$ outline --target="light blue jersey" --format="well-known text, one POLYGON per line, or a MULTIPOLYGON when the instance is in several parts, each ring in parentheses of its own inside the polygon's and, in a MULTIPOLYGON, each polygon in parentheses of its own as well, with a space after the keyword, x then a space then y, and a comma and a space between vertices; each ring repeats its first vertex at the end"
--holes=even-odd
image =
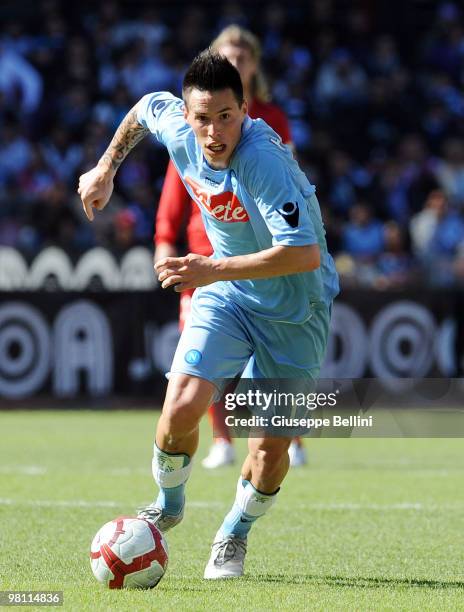
POLYGON ((280 137, 262 120, 246 118, 243 124, 241 139, 233 154, 228 168, 221 170, 212 169, 206 161, 191 128, 183 117, 183 101, 166 92, 147 94, 138 106, 138 122, 152 132, 166 147, 189 193, 200 208, 206 231, 214 251, 213 257, 218 258, 255 253, 278 245, 289 246, 319 245, 322 265, 315 271, 263 279, 218 282, 213 285, 224 296, 257 317, 268 320, 299 324, 309 319, 315 306, 322 301, 328 308, 339 290, 337 274, 325 240, 325 233, 314 188, 299 168, 288 147, 282 144, 280 137))

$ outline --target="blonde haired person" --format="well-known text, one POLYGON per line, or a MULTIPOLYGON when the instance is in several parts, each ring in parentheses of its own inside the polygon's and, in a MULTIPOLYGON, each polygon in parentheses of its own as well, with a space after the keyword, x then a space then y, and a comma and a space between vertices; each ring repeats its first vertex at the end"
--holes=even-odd
POLYGON ((239 71, 241 76, 244 89, 244 96, 249 102, 256 100, 262 103, 270 103, 271 97, 266 79, 262 71, 261 66, 262 49, 258 38, 251 32, 237 25, 231 25, 222 30, 222 31, 212 43, 211 47, 218 52, 224 55, 233 63, 230 57, 235 55, 235 66, 239 71), (240 50, 245 50, 249 53, 240 53, 240 50))

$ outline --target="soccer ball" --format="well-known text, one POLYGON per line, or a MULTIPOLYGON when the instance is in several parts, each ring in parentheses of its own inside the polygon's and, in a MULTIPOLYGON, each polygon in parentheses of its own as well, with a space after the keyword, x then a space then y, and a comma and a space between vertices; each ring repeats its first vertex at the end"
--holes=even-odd
POLYGON ((105 524, 97 533, 92 541, 90 555, 92 571, 97 580, 112 589, 125 588, 152 588, 156 586, 166 571, 168 560, 168 551, 167 544, 159 530, 147 520, 139 518, 123 516, 115 519, 105 524))

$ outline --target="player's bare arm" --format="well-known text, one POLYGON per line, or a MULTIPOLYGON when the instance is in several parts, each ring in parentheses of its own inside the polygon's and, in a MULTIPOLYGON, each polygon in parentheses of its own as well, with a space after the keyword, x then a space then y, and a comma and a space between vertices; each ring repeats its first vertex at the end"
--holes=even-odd
POLYGON ((85 214, 90 221, 94 219, 93 209, 102 210, 108 202, 113 190, 115 173, 132 148, 148 134, 149 130, 141 125, 137 119, 137 104, 129 112, 123 120, 117 130, 107 149, 95 167, 80 177, 78 192, 81 197, 85 214))
POLYGON ((137 119, 137 105, 135 105, 126 116, 121 123, 107 149, 99 161, 99 165, 106 166, 116 172, 119 167, 126 157, 130 150, 148 134, 149 130, 141 125, 137 119))
POLYGON ((216 259, 194 254, 189 254, 184 257, 173 258, 169 257, 158 261, 154 266, 163 289, 175 285, 176 292, 207 285, 218 281, 266 278, 313 271, 320 266, 320 253, 318 244, 303 246, 277 246, 252 254, 216 259))
POLYGON ((177 257, 177 251, 176 246, 170 243, 166 242, 162 242, 157 244, 154 255, 154 264, 163 259, 170 257, 170 258, 177 257))

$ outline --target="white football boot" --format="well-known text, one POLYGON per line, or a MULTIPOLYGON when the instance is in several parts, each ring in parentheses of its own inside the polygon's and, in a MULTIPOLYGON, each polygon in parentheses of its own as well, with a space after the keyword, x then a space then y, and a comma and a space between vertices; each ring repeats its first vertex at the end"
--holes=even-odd
POLYGON ((137 514, 137 518, 142 518, 150 522, 163 533, 164 533, 174 527, 182 521, 184 514, 184 507, 178 515, 171 515, 163 514, 162 508, 152 503, 150 506, 140 509, 137 514))
POLYGON ((216 469, 216 468, 234 464, 235 460, 235 448, 230 442, 221 439, 214 443, 210 449, 208 456, 202 460, 202 467, 209 469, 216 469))
POLYGON ((288 453, 290 460, 290 467, 300 467, 307 464, 307 455, 306 450, 303 446, 299 445, 294 441, 292 441, 289 447, 288 453))
POLYGON ((220 534, 217 534, 218 540, 213 543, 210 558, 204 572, 204 578, 210 580, 234 578, 242 576, 244 572, 244 562, 247 549, 247 539, 237 537, 230 535, 221 539, 220 534))

